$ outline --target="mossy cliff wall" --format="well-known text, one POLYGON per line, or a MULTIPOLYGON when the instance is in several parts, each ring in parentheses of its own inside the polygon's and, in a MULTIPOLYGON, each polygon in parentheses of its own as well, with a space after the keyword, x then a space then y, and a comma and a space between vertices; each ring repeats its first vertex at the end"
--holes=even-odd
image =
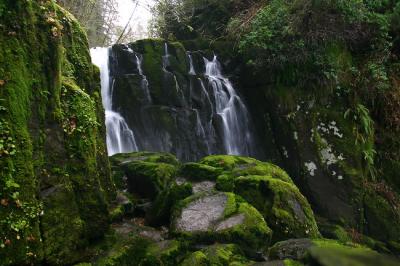
MULTIPOLYGON (((244 67, 240 79, 243 92, 247 97, 259 130, 264 136, 264 145, 268 158, 288 171, 315 209, 316 213, 330 220, 382 240, 400 241, 398 230, 400 224, 399 219, 397 186, 393 183, 397 174, 390 174, 394 161, 385 159, 383 165, 379 160, 388 154, 397 154, 396 150, 386 149, 389 143, 397 142, 396 138, 387 129, 380 132, 380 117, 374 117, 374 109, 367 110, 365 99, 354 95, 350 88, 356 83, 351 74, 354 69, 363 69, 364 60, 356 57, 343 45, 329 45, 323 55, 333 65, 338 85, 312 83, 305 87, 295 74, 301 72, 310 78, 314 74, 313 70, 307 69, 307 65, 280 70, 272 69, 256 72, 251 66, 244 67), (381 137, 382 133, 391 136, 385 139, 381 137), (383 207, 378 209, 378 201, 383 207), (393 221, 389 226, 387 220, 393 221)), ((398 87, 391 87, 391 91, 398 91, 398 87)))
POLYGON ((22 1, 6 0, 0 2, 0 198, 0 265, 18 265, 42 262, 52 264, 71 264, 81 256, 80 251, 93 240, 101 236, 108 227, 108 203, 115 193, 110 178, 110 172, 105 143, 104 112, 101 105, 98 71, 91 63, 86 36, 73 17, 50 0, 36 1, 22 1))

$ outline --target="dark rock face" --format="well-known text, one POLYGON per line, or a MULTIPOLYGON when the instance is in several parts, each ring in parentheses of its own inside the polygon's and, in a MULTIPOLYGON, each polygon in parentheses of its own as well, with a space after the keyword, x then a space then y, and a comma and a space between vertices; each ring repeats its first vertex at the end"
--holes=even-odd
MULTIPOLYGON (((204 58, 213 59, 201 52, 186 52, 185 48, 179 43, 167 43, 162 40, 142 40, 128 45, 113 45, 110 57, 110 68, 113 108, 123 116, 134 133, 139 150, 171 152, 183 161, 193 161, 210 154, 217 154, 236 153, 246 156, 261 157, 263 152, 256 147, 256 134, 246 110, 242 112, 233 112, 224 117, 218 109, 226 94, 233 99, 228 104, 240 110, 242 103, 239 97, 231 94, 229 85, 222 76, 211 77, 205 76, 206 70, 206 63, 204 58), (234 133, 227 132, 224 125, 232 119, 241 124, 240 128, 231 128, 234 133), (238 137, 229 145, 225 142, 230 138, 227 134, 238 137), (215 90, 216 86, 220 86, 221 91, 215 90)), ((209 72, 217 75, 217 72, 209 72)))
MULTIPOLYGON (((277 73, 255 73, 252 69, 244 68, 240 76, 244 94, 249 103, 257 128, 262 132, 265 150, 269 159, 284 168, 290 175, 295 183, 310 202, 316 213, 334 222, 339 222, 349 228, 356 228, 359 232, 367 234, 385 241, 399 241, 399 235, 391 230, 385 221, 389 216, 393 222, 393 226, 398 228, 398 218, 392 218, 399 215, 398 202, 399 196, 394 185, 392 189, 384 189, 372 191, 371 187, 382 187, 370 177, 372 167, 379 171, 377 166, 368 165, 365 159, 368 153, 368 149, 375 146, 373 128, 368 135, 363 136, 364 142, 359 142, 360 109, 364 108, 359 105, 355 107, 349 103, 345 92, 320 85, 313 89, 304 88, 299 84, 289 81, 288 75, 290 70, 277 73), (377 210, 376 205, 382 205, 381 212, 377 210), (385 226, 370 226, 378 223, 385 226)), ((326 53, 326 57, 347 59, 340 64, 344 74, 348 72, 352 56, 346 47, 339 46, 334 57, 328 49, 326 53)), ((363 119, 372 120, 371 115, 368 111, 364 113, 363 119)), ((343 75, 337 78, 345 83, 346 79, 343 75)), ((377 179, 382 180, 386 179, 385 175, 380 175, 377 179)))

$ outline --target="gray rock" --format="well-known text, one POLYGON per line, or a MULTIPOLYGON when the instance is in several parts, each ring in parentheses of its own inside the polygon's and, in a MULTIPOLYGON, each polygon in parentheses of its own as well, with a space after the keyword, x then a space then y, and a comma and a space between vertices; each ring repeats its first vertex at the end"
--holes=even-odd
POLYGON ((286 259, 290 259, 299 260, 303 259, 306 253, 313 245, 312 241, 309 239, 304 238, 302 239, 291 239, 289 240, 276 243, 269 251, 269 259, 279 259, 281 260, 286 259))
POLYGON ((202 181, 204 182, 195 183, 192 185, 193 191, 193 193, 208 192, 210 192, 215 188, 216 184, 215 182, 209 181, 202 181))
POLYGON ((243 223, 245 219, 245 217, 243 213, 236 215, 229 218, 223 221, 216 226, 216 231, 219 231, 234 227, 235 226, 243 223))
POLYGON ((227 196, 222 193, 218 194, 200 198, 191 203, 186 207, 183 210, 180 217, 176 220, 176 231, 186 231, 190 232, 197 231, 205 231, 212 227, 215 222, 222 218, 227 200, 227 196))

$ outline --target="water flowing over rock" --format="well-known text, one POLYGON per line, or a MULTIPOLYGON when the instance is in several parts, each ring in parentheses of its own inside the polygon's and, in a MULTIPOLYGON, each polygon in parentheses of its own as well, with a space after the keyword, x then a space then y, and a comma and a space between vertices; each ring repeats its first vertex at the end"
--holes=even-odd
MULTIPOLYGON (((100 68, 101 80, 101 88, 102 100, 105 110, 107 134, 107 143, 108 153, 110 156, 118 153, 122 153, 136 151, 138 150, 134 135, 123 117, 118 112, 113 111, 112 94, 112 90, 115 82, 110 83, 108 58, 109 58, 109 48, 95 48, 91 50, 91 56, 94 64, 95 64, 100 68)), ((145 76, 142 81, 146 81, 145 76)))
POLYGON ((227 154, 240 155, 247 155, 254 154, 254 140, 250 129, 251 127, 249 114, 245 105, 233 87, 230 81, 221 74, 221 66, 215 55, 213 61, 208 61, 205 57, 206 72, 205 74, 209 82, 209 87, 212 87, 215 103, 215 111, 222 121, 222 130, 224 138, 224 147, 227 154))
POLYGON ((104 103, 107 111, 107 104, 112 105, 112 111, 125 118, 126 126, 132 130, 132 134, 126 134, 119 138, 127 140, 129 135, 139 150, 171 152, 184 161, 196 160, 210 154, 229 154, 259 157, 252 122, 245 104, 227 77, 222 74, 222 67, 216 55, 210 61, 204 53, 187 51, 178 43, 169 43, 159 40, 143 40, 127 45, 115 45, 110 49, 109 62, 110 70, 107 84, 113 84, 109 94, 103 94, 107 99, 104 103))

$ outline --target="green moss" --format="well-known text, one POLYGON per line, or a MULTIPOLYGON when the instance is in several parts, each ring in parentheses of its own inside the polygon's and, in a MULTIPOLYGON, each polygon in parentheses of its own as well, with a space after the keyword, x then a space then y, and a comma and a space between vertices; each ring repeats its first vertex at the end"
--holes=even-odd
POLYGON ((67 261, 76 261, 80 255, 79 250, 83 248, 87 243, 87 239, 85 239, 85 222, 80 218, 78 205, 75 202, 76 199, 70 183, 65 186, 56 188, 54 191, 50 189, 46 194, 48 193, 44 199, 44 212, 41 224, 43 231, 44 254, 47 261, 52 264, 61 264, 67 261), (68 205, 64 203, 68 201, 68 205))
POLYGON ((337 246, 333 245, 334 246, 325 246, 321 247, 315 246, 310 249, 309 254, 308 261, 311 263, 318 263, 318 265, 328 266, 345 265, 363 266, 374 265, 398 265, 399 261, 379 254, 375 252, 368 250, 360 248, 350 248, 338 245, 337 246))
POLYGON ((140 161, 156 163, 165 163, 177 166, 179 165, 179 163, 175 156, 171 154, 167 153, 144 152, 135 152, 133 153, 129 153, 117 154, 111 157, 110 156, 110 161, 116 166, 130 162, 136 161, 140 161))
POLYGON ((318 237, 319 234, 314 215, 309 204, 305 198, 293 184, 282 181, 279 179, 275 179, 269 176, 246 176, 235 179, 235 193, 241 196, 247 201, 258 209, 263 215, 265 219, 271 226, 274 232, 274 240, 281 240, 293 237, 297 238, 304 237, 318 237))
MULTIPOLYGON (((400 222, 398 218, 398 212, 394 206, 388 202, 388 198, 378 194, 377 192, 371 189, 367 189, 364 200, 364 211, 366 223, 365 228, 366 234, 372 237, 382 241, 391 241, 400 242, 400 222)), ((390 194, 388 195, 391 199, 390 194)))
POLYGON ((179 241, 172 240, 170 241, 155 242, 147 238, 132 236, 128 236, 127 238, 117 239, 113 239, 114 243, 107 253, 95 262, 94 265, 105 266, 134 265, 143 265, 154 266, 159 265, 172 266, 176 265, 179 258, 184 250, 179 241))
POLYGON ((111 222, 115 222, 120 221, 122 220, 125 213, 124 208, 122 205, 118 205, 118 206, 111 210, 109 215, 110 219, 111 222))
MULTIPOLYGON (((237 209, 236 214, 240 214, 244 215, 244 221, 236 226, 226 229, 221 230, 218 237, 224 241, 231 242, 236 244, 242 248, 248 255, 252 256, 256 256, 258 252, 262 252, 265 247, 269 245, 270 241, 271 241, 272 231, 265 222, 265 221, 258 211, 255 208, 248 204, 243 202, 239 205, 237 209)), ((235 214, 233 214, 229 217, 231 217, 235 214)))
MULTIPOLYGON (((0 79, 5 81, 0 90, 0 127, 6 127, 5 133, 10 141, 7 145, 7 154, 0 147, 0 175, 7 178, 0 180, 0 198, 10 202, 7 207, 0 210, 0 245, 5 247, 0 249, 0 264, 7 265, 40 264, 42 260, 60 264, 73 263, 79 256, 77 249, 82 247, 92 239, 102 235, 107 226, 107 211, 106 200, 112 197, 113 192, 104 145, 104 126, 97 121, 102 110, 94 95, 99 86, 94 78, 85 36, 71 16, 51 1, 30 1, 24 2, 4 1, 7 16, 2 21, 3 26, 0 30, 0 79), (63 127, 70 121, 77 121, 75 132, 64 132, 63 127), (79 59, 71 60, 72 40, 79 59), (77 107, 66 106, 70 103, 78 103, 77 107), (39 215, 42 211, 42 204, 44 213, 43 218, 39 219, 39 215), (11 245, 5 245, 3 241, 11 241, 11 245), (80 125, 83 132, 77 133, 80 125), (63 75, 69 78, 62 79, 63 75)), ((74 128, 69 122, 70 129, 74 128)))
POLYGON ((127 176, 128 190, 132 193, 138 194, 142 197, 147 197, 151 199, 155 199, 157 195, 161 193, 167 186, 172 180, 175 176, 177 172, 177 167, 173 165, 164 163, 159 163, 135 161, 122 165, 122 168, 127 176))
POLYGON ((205 266, 209 265, 209 261, 207 255, 201 251, 196 251, 185 258, 183 262, 180 264, 183 266, 195 266, 193 265, 200 266, 205 266))
POLYGON ((298 261, 293 260, 289 259, 285 259, 283 263, 284 263, 285 266, 304 266, 304 264, 298 261))
POLYGON ((184 199, 188 197, 192 194, 192 186, 187 183, 180 185, 176 184, 172 184, 168 187, 163 190, 156 198, 152 205, 151 209, 146 213, 146 219, 149 224, 154 226, 167 225, 170 223, 170 217, 172 210, 173 206, 177 204, 179 201, 184 199))
POLYGON ((221 175, 220 175, 217 177, 216 188, 221 191, 231 192, 234 191, 234 183, 235 177, 230 173, 225 173, 221 175))
POLYGON ((251 262, 244 257, 242 252, 238 246, 231 244, 215 244, 190 254, 185 259, 180 265, 185 266, 193 265, 200 266, 213 265, 217 266, 228 265, 242 266, 251 264, 251 262))
POLYGON ((262 175, 267 175, 272 177, 273 178, 279 179, 285 182, 293 184, 293 181, 285 171, 279 167, 270 163, 263 163, 259 162, 255 164, 250 164, 249 166, 240 168, 235 168, 232 173, 235 176, 262 175))
POLYGON ((200 161, 200 163, 218 168, 221 168, 225 170, 232 170, 237 166, 249 164, 256 164, 261 162, 257 160, 252 158, 238 156, 226 155, 212 155, 204 158, 200 161))
POLYGON ((180 175, 191 180, 195 181, 212 180, 216 180, 217 177, 221 174, 222 170, 214 167, 202 164, 196 163, 187 163, 182 166, 182 167, 180 171, 180 175))

